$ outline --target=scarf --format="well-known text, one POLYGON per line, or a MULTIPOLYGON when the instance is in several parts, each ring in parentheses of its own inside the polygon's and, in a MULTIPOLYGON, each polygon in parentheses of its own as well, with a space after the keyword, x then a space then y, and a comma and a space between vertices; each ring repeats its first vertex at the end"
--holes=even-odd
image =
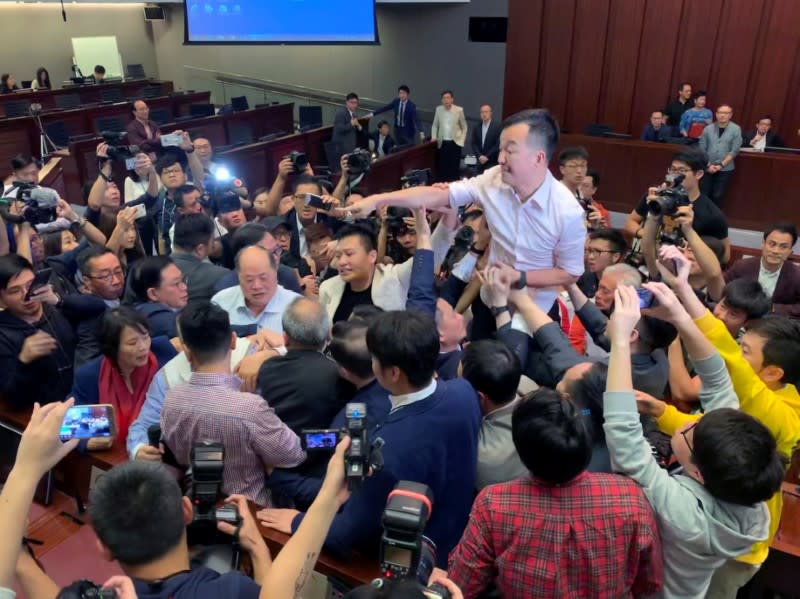
POLYGON ((99 397, 100 403, 113 405, 117 423, 117 438, 125 446, 129 427, 138 416, 146 397, 146 392, 159 367, 154 354, 150 351, 146 365, 135 368, 131 375, 131 380, 134 392, 130 392, 119 369, 109 357, 102 357, 99 376, 99 397))

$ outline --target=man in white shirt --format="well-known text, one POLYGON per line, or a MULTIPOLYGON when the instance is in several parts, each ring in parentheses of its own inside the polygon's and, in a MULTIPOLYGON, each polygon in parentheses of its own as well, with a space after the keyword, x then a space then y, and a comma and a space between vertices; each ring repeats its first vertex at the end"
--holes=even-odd
POLYGON ((447 182, 459 179, 461 152, 466 142, 467 128, 463 108, 455 105, 453 91, 446 90, 441 94, 442 104, 436 108, 431 134, 432 140, 437 141, 439 150, 437 168, 439 180, 447 182))
POLYGON ((213 296, 211 301, 228 312, 231 325, 239 336, 254 334, 258 329, 265 328, 279 333, 283 333, 282 320, 283 312, 295 298, 301 296, 280 286, 277 281, 277 265, 274 254, 259 246, 251 246, 241 250, 236 259, 236 267, 239 277, 239 285, 220 291, 213 296))
MULTIPOLYGON (((370 196, 349 206, 348 211, 362 219, 381 206, 388 205, 415 208, 423 206, 429 209, 448 206, 456 208, 471 203, 480 203, 491 233, 489 264, 502 264, 506 276, 512 279, 517 288, 528 287, 536 289, 535 301, 545 312, 550 310, 556 297, 558 287, 571 285, 584 271, 584 246, 586 235, 583 210, 575 198, 563 184, 555 180, 547 167, 558 143, 559 131, 557 123, 545 109, 524 110, 506 119, 501 135, 499 165, 472 179, 436 187, 415 187, 395 192, 370 196)), ((527 331, 521 319, 515 316, 515 325, 527 331)))

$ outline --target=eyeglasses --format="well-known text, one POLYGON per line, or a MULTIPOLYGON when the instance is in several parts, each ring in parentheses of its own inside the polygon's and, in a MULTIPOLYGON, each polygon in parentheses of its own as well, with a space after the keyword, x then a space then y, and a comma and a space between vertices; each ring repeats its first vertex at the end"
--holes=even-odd
POLYGON ((112 271, 108 271, 97 275, 84 275, 88 278, 108 282, 116 278, 124 279, 124 271, 120 268, 112 271))
POLYGON ((590 257, 596 257, 604 253, 618 253, 614 250, 603 250, 592 248, 584 248, 584 253, 590 257))
POLYGON ((684 430, 680 432, 680 433, 684 439, 691 454, 693 453, 693 449, 692 445, 687 436, 688 432, 695 428, 697 421, 684 430))
POLYGON ((673 167, 669 167, 667 171, 668 174, 680 174, 685 175, 689 173, 693 169, 686 167, 675 168, 673 167))

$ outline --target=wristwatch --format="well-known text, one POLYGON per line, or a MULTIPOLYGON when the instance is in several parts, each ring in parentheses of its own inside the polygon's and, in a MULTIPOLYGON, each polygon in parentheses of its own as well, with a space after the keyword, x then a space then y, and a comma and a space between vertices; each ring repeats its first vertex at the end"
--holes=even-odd
POLYGON ((526 272, 522 271, 521 270, 519 280, 513 285, 514 289, 519 290, 525 289, 527 286, 526 272))
POLYGON ((486 253, 486 249, 481 250, 477 249, 475 243, 472 243, 469 248, 469 252, 474 254, 478 256, 482 256, 486 253))
POLYGON ((496 319, 499 315, 500 315, 505 312, 509 312, 510 311, 508 305, 503 305, 505 306, 498 306, 492 307, 490 308, 491 312, 496 319))
POLYGON ((188 155, 194 153, 195 150, 193 147, 191 148, 183 151, 188 155))

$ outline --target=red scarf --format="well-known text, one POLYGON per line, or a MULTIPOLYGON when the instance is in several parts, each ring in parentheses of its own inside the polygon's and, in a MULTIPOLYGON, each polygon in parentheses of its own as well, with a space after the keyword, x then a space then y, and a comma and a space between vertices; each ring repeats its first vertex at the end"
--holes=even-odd
POLYGON ((138 416, 146 397, 146 392, 151 382, 158 370, 158 364, 154 354, 150 351, 146 365, 135 368, 131 375, 131 381, 134 391, 130 391, 125 383, 124 379, 118 368, 111 359, 104 357, 101 361, 99 377, 99 399, 101 404, 110 404, 114 407, 117 424, 117 439, 124 445, 126 444, 128 429, 138 416))

